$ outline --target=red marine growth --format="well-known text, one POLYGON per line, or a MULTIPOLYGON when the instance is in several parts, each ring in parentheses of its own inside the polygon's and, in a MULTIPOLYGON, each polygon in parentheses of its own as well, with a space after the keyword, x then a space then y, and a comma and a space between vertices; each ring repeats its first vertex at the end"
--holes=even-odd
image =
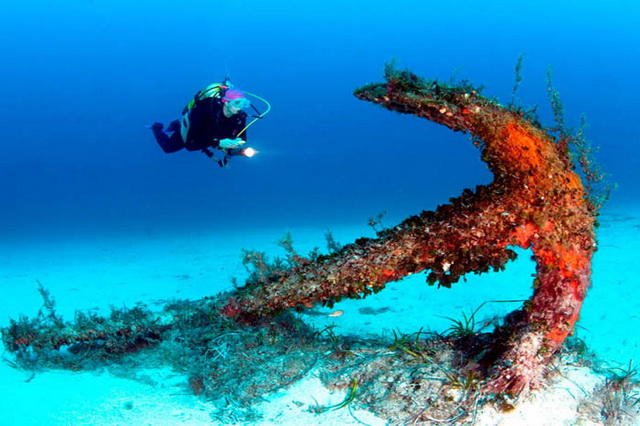
POLYGON ((299 262, 287 270, 251 281, 232 300, 231 309, 240 321, 251 322, 293 307, 311 306, 317 302, 330 305, 344 297, 359 298, 380 290, 388 283, 417 272, 427 271, 427 283, 449 286, 466 273, 501 269, 516 255, 508 246, 530 248, 537 265, 533 296, 522 308, 510 314, 502 327, 495 334, 495 343, 483 360, 487 376, 485 391, 517 395, 539 384, 545 366, 574 328, 590 281, 592 255, 595 249, 595 218, 598 213, 570 159, 568 136, 555 137, 520 112, 505 107, 482 96, 468 84, 449 86, 433 80, 424 80, 407 71, 399 71, 388 67, 385 82, 365 86, 354 92, 358 98, 379 104, 388 109, 425 118, 454 130, 469 133, 494 176, 493 183, 468 190, 448 204, 406 219, 395 228, 379 232, 377 239, 362 238, 331 254, 299 262))

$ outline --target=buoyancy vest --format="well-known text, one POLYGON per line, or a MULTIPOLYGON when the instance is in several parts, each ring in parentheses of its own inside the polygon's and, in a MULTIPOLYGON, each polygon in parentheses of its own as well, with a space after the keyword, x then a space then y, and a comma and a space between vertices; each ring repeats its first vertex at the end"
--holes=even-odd
POLYGON ((208 98, 214 98, 221 99, 229 88, 229 86, 222 83, 213 83, 196 93, 194 97, 184 108, 182 112, 181 127, 180 131, 183 141, 187 141, 187 136, 189 131, 190 125, 189 113, 198 101, 204 100, 208 98))

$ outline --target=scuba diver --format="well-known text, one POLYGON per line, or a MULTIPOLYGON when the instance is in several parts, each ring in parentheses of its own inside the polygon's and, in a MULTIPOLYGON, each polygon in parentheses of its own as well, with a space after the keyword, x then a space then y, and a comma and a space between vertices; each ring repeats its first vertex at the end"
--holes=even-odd
POLYGON ((201 151, 218 163, 222 167, 228 167, 230 157, 235 156, 251 157, 258 152, 250 147, 244 147, 246 140, 246 129, 269 112, 270 104, 259 96, 234 88, 229 79, 225 79, 223 83, 213 83, 197 93, 194 97, 183 109, 181 119, 172 121, 165 130, 163 123, 157 122, 152 125, 151 129, 158 143, 165 153, 172 153, 185 148, 189 151, 201 151), (267 107, 266 112, 260 113, 247 97, 247 94, 263 102, 267 107), (248 114, 243 110, 253 108, 256 114, 250 123, 246 124, 248 114), (210 149, 219 149, 222 153, 222 157, 218 158, 210 149))

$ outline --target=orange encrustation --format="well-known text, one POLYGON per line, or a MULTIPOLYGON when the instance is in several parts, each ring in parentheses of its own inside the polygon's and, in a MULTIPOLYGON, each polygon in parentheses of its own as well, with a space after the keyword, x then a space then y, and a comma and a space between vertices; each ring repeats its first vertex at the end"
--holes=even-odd
POLYGON ((443 84, 436 80, 425 80, 409 72, 388 68, 385 82, 371 84, 355 90, 356 98, 373 102, 391 110, 420 117, 470 135, 495 178, 491 183, 466 190, 458 197, 432 211, 424 211, 378 233, 376 238, 361 238, 330 254, 304 260, 298 258, 291 267, 267 275, 254 273, 243 288, 238 289, 223 312, 230 312, 239 322, 254 323, 290 308, 303 309, 318 303, 330 305, 344 298, 361 298, 384 288, 387 283, 424 270, 428 284, 449 287, 466 274, 503 269, 506 263, 516 257, 513 246, 531 250, 536 264, 533 296, 519 309, 511 313, 505 323, 494 332, 492 346, 478 363, 486 376, 485 391, 519 394, 540 384, 545 366, 573 329, 590 283, 592 255, 595 249, 595 212, 581 179, 576 172, 568 151, 566 135, 555 136, 520 111, 508 108, 480 95, 478 91, 466 84, 455 86, 443 84))

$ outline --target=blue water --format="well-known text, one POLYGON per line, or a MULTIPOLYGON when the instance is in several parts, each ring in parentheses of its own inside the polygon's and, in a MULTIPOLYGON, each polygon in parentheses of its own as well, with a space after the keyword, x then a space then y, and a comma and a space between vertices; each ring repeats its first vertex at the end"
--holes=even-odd
MULTIPOLYGON (((523 105, 537 105, 543 124, 554 125, 546 88, 547 70, 553 66, 553 84, 562 97, 568 126, 578 127, 583 112, 588 120, 587 138, 600 149, 595 157, 617 186, 603 214, 604 248, 633 258, 640 220, 638 208, 640 157, 637 75, 640 64, 640 5, 634 1, 444 1, 302 1, 298 0, 160 1, 148 2, 3 0, 0 6, 0 120, 3 130, 0 142, 0 233, 5 261, 13 244, 64 244, 77 238, 98 241, 105 236, 146 237, 162 234, 229 232, 268 228, 366 226, 366 219, 386 210, 385 225, 392 225, 405 217, 444 203, 467 187, 490 182, 491 176, 467 137, 420 119, 389 112, 351 96, 356 87, 382 79, 385 62, 394 59, 423 77, 447 79, 453 76, 485 86, 484 95, 497 97, 506 105, 511 99, 516 61, 524 53, 523 79, 517 94, 523 105), (249 143, 260 152, 255 158, 235 158, 230 169, 222 169, 198 152, 163 153, 146 127, 156 121, 171 122, 199 89, 228 75, 237 87, 267 98, 273 110, 248 130, 249 143), (625 234, 615 233, 623 223, 625 234)), ((617 257, 610 254, 594 260, 594 294, 607 295, 607 285, 636 287, 616 275, 630 265, 607 261, 617 257)), ((585 307, 604 316, 607 310, 588 297, 585 307)), ((620 327, 631 317, 619 312, 620 327)))
POLYGON ((394 114, 354 98, 351 91, 362 84, 381 80, 384 63, 392 59, 424 76, 447 79, 453 75, 486 85, 485 94, 510 101, 518 55, 525 53, 523 79, 519 95, 525 105, 539 104, 542 118, 552 125, 545 89, 547 68, 553 65, 554 83, 562 97, 569 125, 578 125, 580 113, 588 115, 588 138, 601 149, 597 157, 619 186, 612 203, 635 202, 639 153, 635 80, 640 35, 634 26, 640 10, 629 1, 588 4, 564 1, 515 6, 510 2, 403 2, 393 7, 382 1, 325 1, 320 3, 295 1, 161 2, 137 4, 121 1, 69 1, 57 3, 7 0, 1 5, 0 28, 4 66, 0 68, 0 118, 4 130, 0 148, 2 166, 0 236, 15 238, 140 231, 312 221, 363 220, 386 209, 391 223, 424 208, 430 208, 491 177, 465 137, 416 118, 394 114), (237 159, 230 170, 221 170, 200 153, 163 154, 145 125, 173 120, 197 90, 228 75, 241 88, 263 96, 273 104, 272 112, 248 131, 250 141, 261 153, 251 160, 237 159))

